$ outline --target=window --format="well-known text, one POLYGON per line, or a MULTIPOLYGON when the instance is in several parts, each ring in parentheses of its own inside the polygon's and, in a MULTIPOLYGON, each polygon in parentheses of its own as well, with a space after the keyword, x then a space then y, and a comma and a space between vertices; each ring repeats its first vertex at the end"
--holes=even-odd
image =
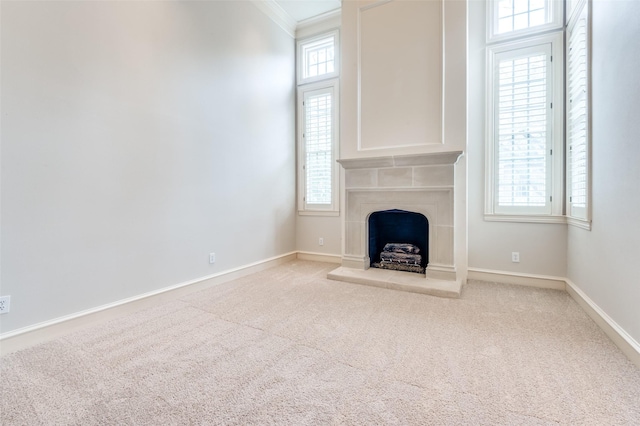
POLYGON ((570 223, 589 229, 590 161, 589 124, 589 99, 588 34, 589 30, 587 5, 583 1, 574 11, 567 27, 567 91, 566 95, 567 103, 567 199, 567 216, 571 219, 570 223))
POLYGON ((338 215, 338 195, 339 169, 336 162, 338 151, 339 84, 337 78, 337 31, 298 42, 298 49, 298 169, 298 210, 300 214, 325 215, 338 215))
POLYGON ((298 84, 316 81, 320 79, 324 79, 337 77, 339 66, 337 59, 336 50, 338 35, 337 30, 330 33, 304 40, 298 43, 298 84))
POLYGON ((485 219, 500 221, 569 223, 590 230, 590 170, 591 166, 589 100, 589 45, 590 33, 589 14, 590 0, 487 0, 488 27, 487 36, 487 122, 485 219), (567 16, 566 37, 561 28, 565 2, 567 16))
POLYGON ((563 4, 562 0, 488 0, 489 29, 487 39, 488 41, 492 41, 532 34, 551 29, 558 29, 562 27, 562 20, 563 4))
POLYGON ((489 220, 513 220, 522 221, 524 216, 538 216, 530 221, 558 221, 553 217, 562 215, 562 186, 563 158, 562 65, 562 33, 530 38, 523 41, 506 43, 488 48, 488 70, 487 115, 488 119, 487 150, 487 198, 485 212, 489 220))

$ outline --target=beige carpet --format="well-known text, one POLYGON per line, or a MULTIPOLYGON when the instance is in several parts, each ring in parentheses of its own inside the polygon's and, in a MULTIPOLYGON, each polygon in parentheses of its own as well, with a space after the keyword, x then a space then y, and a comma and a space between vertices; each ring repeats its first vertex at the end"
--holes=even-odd
POLYGON ((460 299, 447 299, 326 280, 325 275, 336 266, 299 260, 186 297, 171 305, 161 305, 0 359, 1 387, 0 424, 55 425, 285 424, 290 425, 347 424, 387 425, 540 424, 640 425, 640 370, 630 363, 567 294, 561 292, 470 281, 460 299))

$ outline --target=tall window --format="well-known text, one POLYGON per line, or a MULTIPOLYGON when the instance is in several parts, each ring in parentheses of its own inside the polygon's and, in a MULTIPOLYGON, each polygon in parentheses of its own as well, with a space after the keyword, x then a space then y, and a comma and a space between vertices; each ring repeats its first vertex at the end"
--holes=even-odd
MULTIPOLYGON (((487 176, 485 217, 490 220, 550 222, 559 221, 562 214, 563 133, 562 46, 562 32, 557 32, 549 35, 522 38, 517 41, 490 45, 487 49, 487 71, 488 79, 487 106, 487 176)), ((536 11, 531 9, 529 15, 536 11)))
POLYGON ((574 219, 573 224, 588 228, 590 219, 589 210, 589 196, 590 192, 589 183, 590 154, 589 137, 589 96, 588 36, 589 32, 588 9, 586 2, 580 2, 574 9, 567 27, 567 132, 567 150, 568 154, 567 169, 567 217, 574 219))
POLYGON ((547 185, 550 155, 548 153, 550 106, 548 99, 550 85, 548 77, 550 50, 547 44, 536 49, 513 56, 513 52, 505 52, 498 55, 496 75, 496 111, 497 121, 495 137, 498 143, 497 156, 498 171, 497 182, 498 207, 547 207, 549 195, 547 185))
POLYGON ((487 119, 485 220, 537 222, 565 222, 590 230, 590 168, 591 164, 589 102, 589 51, 590 29, 589 14, 590 0, 487 0, 488 8, 487 55, 487 119), (567 18, 566 29, 562 29, 565 2, 567 18))
POLYGON ((338 215, 338 192, 339 170, 336 162, 338 151, 338 93, 339 87, 337 77, 338 64, 336 52, 338 45, 337 31, 298 42, 298 165, 299 194, 298 209, 300 214, 321 214, 338 215))

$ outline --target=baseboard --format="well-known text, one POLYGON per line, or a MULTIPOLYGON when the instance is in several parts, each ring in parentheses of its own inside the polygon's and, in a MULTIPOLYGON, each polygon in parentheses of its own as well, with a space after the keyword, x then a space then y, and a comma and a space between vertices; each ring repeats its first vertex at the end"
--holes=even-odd
POLYGON ((473 279, 494 282, 560 290, 566 291, 612 341, 628 358, 632 362, 640 368, 640 344, 635 340, 584 293, 577 285, 567 278, 528 274, 523 274, 504 271, 489 270, 477 268, 468 268, 468 279, 473 279))
POLYGON ((560 290, 565 290, 566 284, 565 278, 551 276, 528 274, 503 271, 489 270, 477 268, 468 268, 468 280, 472 279, 493 282, 526 286, 541 288, 560 290))
POLYGON ((297 251, 297 258, 301 260, 305 260, 323 262, 330 263, 341 264, 343 258, 339 255, 336 255, 320 253, 307 252, 301 251, 297 251))
POLYGON ((570 280, 566 278, 566 290, 569 294, 614 343, 634 364, 640 368, 640 344, 636 341, 592 300, 574 283, 570 280))
POLYGON ((297 258, 298 252, 291 252, 279 256, 182 283, 101 306, 54 319, 12 331, 0 334, 0 356, 54 339, 89 326, 115 319, 123 315, 162 303, 198 291, 208 288, 254 273, 258 272, 297 258))
MULTIPOLYGON (((198 291, 208 288, 297 259, 340 264, 342 256, 298 251, 289 253, 165 288, 130 298, 5 333, 0 334, 0 356, 54 339, 89 326, 115 319, 121 316, 198 291)), ((548 276, 516 273, 475 268, 468 268, 468 279, 472 279, 560 290, 565 290, 634 364, 640 368, 640 344, 635 340, 597 305, 576 285, 570 279, 548 276)))

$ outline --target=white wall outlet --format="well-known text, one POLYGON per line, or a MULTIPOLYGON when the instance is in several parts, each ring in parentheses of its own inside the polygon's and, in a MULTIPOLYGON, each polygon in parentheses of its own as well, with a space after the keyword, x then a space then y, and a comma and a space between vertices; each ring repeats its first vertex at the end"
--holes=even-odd
POLYGON ((214 264, 216 259, 216 257, 215 253, 210 253, 209 256, 209 262, 210 264, 214 264))
POLYGON ((320 237, 318 242, 319 246, 323 246, 324 245, 324 241, 323 237, 320 237))
POLYGON ((515 263, 519 263, 520 261, 520 257, 519 252, 512 252, 512 262, 515 263))
POLYGON ((10 296, 3 296, 1 297, 0 298, 0 314, 4 314, 9 312, 10 310, 10 296))

